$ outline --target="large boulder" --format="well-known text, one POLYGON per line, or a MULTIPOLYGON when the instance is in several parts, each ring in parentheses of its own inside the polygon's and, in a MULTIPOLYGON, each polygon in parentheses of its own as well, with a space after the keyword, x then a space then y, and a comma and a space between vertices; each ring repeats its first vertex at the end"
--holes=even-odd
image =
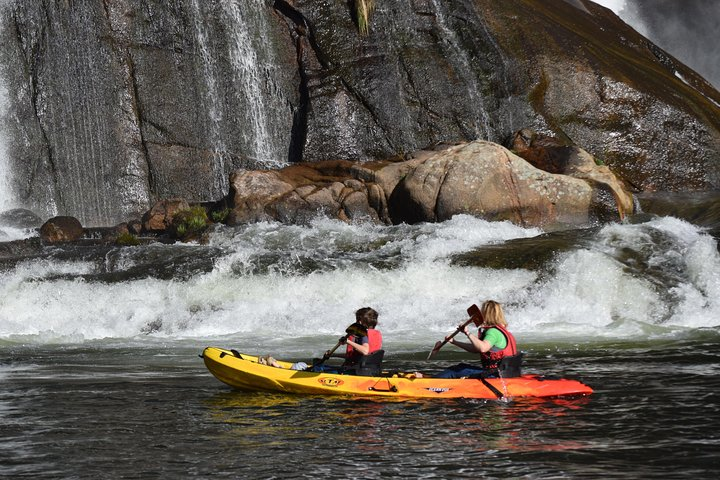
POLYGON ((293 166, 276 171, 239 171, 232 176, 230 202, 232 209, 229 222, 234 224, 267 220, 275 220, 288 223, 301 223, 320 215, 347 221, 361 220, 387 224, 444 221, 461 212, 492 220, 509 220, 521 225, 557 228, 566 225, 585 225, 589 223, 617 220, 633 208, 632 196, 608 168, 597 164, 592 157, 581 149, 568 149, 562 171, 548 171, 538 168, 500 145, 482 140, 428 151, 420 151, 403 161, 374 162, 360 165, 342 161, 317 162, 293 166))
POLYGON ((82 237, 84 230, 79 220, 71 216, 56 216, 46 221, 40 228, 40 234, 41 240, 45 243, 62 243, 76 241, 82 237))
POLYGON ((560 140, 553 137, 542 135, 527 129, 523 129, 515 134, 512 140, 512 151, 536 167, 547 172, 567 175, 585 180, 596 188, 594 215, 602 220, 613 220, 618 216, 622 219, 626 213, 632 213, 634 206, 633 198, 624 182, 608 168, 582 148, 571 145, 566 145, 560 140))
POLYGON ((584 164, 575 171, 552 173, 537 168, 500 145, 482 141, 477 141, 452 147, 437 153, 419 164, 400 182, 390 197, 390 213, 394 222, 444 221, 459 213, 471 214, 490 220, 508 220, 521 225, 554 228, 564 225, 579 225, 621 217, 623 212, 632 210, 631 196, 623 190, 618 193, 624 202, 620 209, 614 201, 607 204, 602 194, 605 188, 601 181, 594 178, 612 174, 584 164))

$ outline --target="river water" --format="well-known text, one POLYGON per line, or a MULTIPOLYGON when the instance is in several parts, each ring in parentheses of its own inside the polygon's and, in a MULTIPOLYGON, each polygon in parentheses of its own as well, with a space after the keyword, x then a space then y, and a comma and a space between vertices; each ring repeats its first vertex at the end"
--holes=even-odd
POLYGON ((720 438, 720 271, 718 198, 698 196, 646 199, 644 204, 663 215, 639 214, 622 223, 564 232, 547 232, 460 216, 444 223, 394 226, 351 225, 320 219, 304 227, 264 223, 236 228, 216 228, 206 245, 148 245, 136 247, 46 247, 42 253, 0 257, 0 476, 60 478, 379 478, 383 476, 418 478, 716 478, 720 471, 716 459, 720 438), (362 398, 293 396, 232 391, 209 374, 198 356, 208 344, 295 361, 308 361, 334 345, 361 305, 379 310, 388 367, 430 372, 471 358, 448 344, 433 361, 425 360, 430 347, 464 319, 467 306, 491 298, 502 302, 525 359, 525 372, 579 379, 596 390, 590 397, 553 399, 380 401, 362 398))

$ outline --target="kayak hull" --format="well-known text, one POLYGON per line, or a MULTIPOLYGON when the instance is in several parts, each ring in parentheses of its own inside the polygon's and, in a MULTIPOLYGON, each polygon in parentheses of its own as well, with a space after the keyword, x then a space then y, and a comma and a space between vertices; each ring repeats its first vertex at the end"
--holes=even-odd
POLYGON ((536 375, 525 375, 516 378, 468 379, 416 378, 412 375, 393 372, 374 377, 291 370, 291 363, 279 361, 281 368, 260 364, 257 357, 215 347, 207 347, 202 354, 206 367, 220 381, 234 388, 247 391, 259 391, 301 394, 372 396, 404 398, 479 398, 490 399, 524 397, 549 397, 590 395, 593 390, 588 386, 575 380, 561 379, 549 379, 536 375))

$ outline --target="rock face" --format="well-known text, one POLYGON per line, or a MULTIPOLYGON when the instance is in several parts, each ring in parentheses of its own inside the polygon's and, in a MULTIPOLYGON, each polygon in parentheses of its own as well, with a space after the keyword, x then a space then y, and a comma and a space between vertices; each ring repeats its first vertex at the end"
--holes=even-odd
POLYGON ((569 148, 562 154, 567 160, 555 173, 541 170, 498 144, 481 141, 447 147, 441 151, 419 152, 410 160, 399 162, 381 162, 359 165, 348 162, 320 162, 289 167, 276 171, 240 171, 231 178, 231 223, 273 220, 291 223, 304 222, 320 214, 347 221, 359 220, 383 223, 410 223, 444 221, 457 214, 465 213, 492 220, 508 220, 526 226, 540 226, 546 228, 583 225, 598 221, 618 220, 626 212, 632 212, 632 196, 605 166, 598 166, 588 153, 576 148, 569 148))
MULTIPOLYGON (((82 2, 4 2, 0 8, 0 69, 8 106, 2 127, 13 172, 11 182, 16 202, 39 213, 75 215, 86 225, 113 224, 139 216, 159 199, 181 197, 193 202, 218 201, 230 191, 229 174, 236 170, 274 169, 294 163, 345 160, 362 163, 397 158, 441 142, 464 143, 478 139, 504 144, 514 132, 526 127, 585 150, 639 191, 662 190, 682 191, 720 188, 720 94, 694 72, 635 32, 608 10, 588 0, 420 0, 408 2, 377 2, 366 37, 359 35, 350 3, 319 0, 173 0, 89 0, 82 2)), ((344 184, 326 192, 346 215, 353 211, 360 190, 344 184)), ((442 199, 436 216, 454 202, 442 199)), ((313 202, 302 191, 294 201, 313 202)))

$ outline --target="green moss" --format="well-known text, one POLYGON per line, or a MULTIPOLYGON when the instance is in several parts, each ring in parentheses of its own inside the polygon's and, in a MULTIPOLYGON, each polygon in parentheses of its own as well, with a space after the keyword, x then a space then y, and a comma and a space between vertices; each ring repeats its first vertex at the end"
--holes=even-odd
POLYGON ((176 236, 184 240, 195 237, 204 231, 210 223, 207 212, 203 206, 193 206, 188 209, 184 209, 179 211, 174 215, 172 224, 176 236))
POLYGON ((229 207, 224 209, 211 212, 211 217, 213 222, 218 223, 222 223, 226 220, 232 210, 229 207))
POLYGON ((136 246, 140 244, 140 242, 134 234, 127 232, 123 232, 119 234, 116 240, 116 244, 122 246, 136 246))

